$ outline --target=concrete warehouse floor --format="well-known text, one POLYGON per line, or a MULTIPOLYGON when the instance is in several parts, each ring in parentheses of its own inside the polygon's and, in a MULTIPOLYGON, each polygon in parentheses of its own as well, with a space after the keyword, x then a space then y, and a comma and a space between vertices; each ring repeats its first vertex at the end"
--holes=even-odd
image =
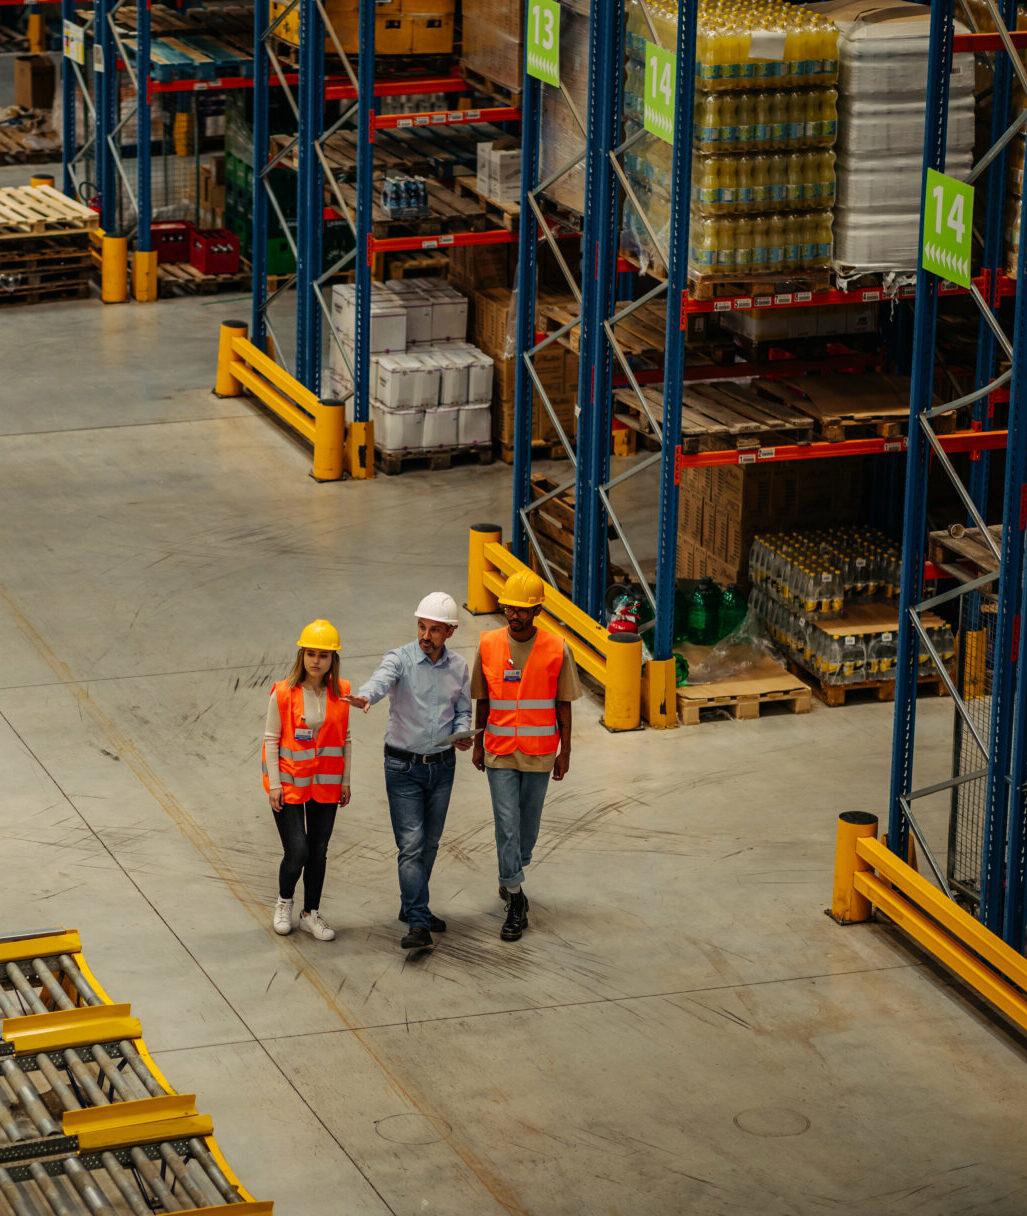
MULTIPOLYGON (((259 781, 259 742, 270 681, 285 674, 300 627, 313 616, 330 616, 344 634, 343 674, 362 681, 385 649, 412 638, 412 609, 423 592, 443 587, 463 599, 468 524, 509 518, 510 470, 501 464, 321 486, 309 479, 310 456, 247 403, 211 396, 218 323, 248 304, 208 298, 108 307, 89 301, 0 310, 0 655, 0 933, 63 925, 80 929, 88 961, 114 1000, 130 1001, 158 1063, 178 1090, 197 1093, 228 1159, 248 1188, 283 1216, 678 1214, 1023 1213, 1026 1176, 1022 1134, 1024 1048, 882 925, 840 928, 828 919, 836 814, 847 808, 885 813, 892 709, 875 703, 611 737, 593 697, 577 703, 571 774, 551 792, 529 881, 533 924, 520 943, 504 944, 486 783, 462 756, 433 886, 433 908, 451 924, 433 954, 414 960, 400 951, 395 866, 380 763, 386 707, 355 718, 353 802, 337 819, 322 910, 339 931, 334 944, 271 932, 279 844, 259 781)), ((921 776, 937 778, 951 746, 951 705, 922 699, 921 776)), ((454 642, 469 657, 484 621, 464 616, 454 642)))

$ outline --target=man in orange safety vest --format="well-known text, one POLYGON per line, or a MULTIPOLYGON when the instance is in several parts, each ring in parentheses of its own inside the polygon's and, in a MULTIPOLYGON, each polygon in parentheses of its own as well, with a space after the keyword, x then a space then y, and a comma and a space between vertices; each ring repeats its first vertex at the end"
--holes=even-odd
POLYGON ((522 889, 525 868, 530 862, 539 831, 542 809, 550 776, 559 782, 568 772, 571 748, 571 702, 582 694, 575 664, 565 643, 554 634, 536 629, 535 621, 543 606, 545 583, 532 571, 520 570, 509 576, 499 600, 507 620, 507 627, 483 633, 472 671, 471 694, 476 700, 475 727, 484 733, 476 737, 471 762, 487 774, 493 810, 499 869, 499 894, 506 904, 506 918, 501 931, 502 940, 517 941, 528 924, 528 900, 522 889))

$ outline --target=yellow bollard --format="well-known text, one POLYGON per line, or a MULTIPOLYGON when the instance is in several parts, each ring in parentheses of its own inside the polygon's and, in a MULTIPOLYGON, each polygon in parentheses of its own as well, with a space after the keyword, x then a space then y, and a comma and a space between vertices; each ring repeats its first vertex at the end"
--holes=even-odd
POLYGON ((603 725, 610 731, 624 731, 638 729, 641 724, 642 663, 642 642, 638 634, 608 634, 610 646, 607 652, 603 725))
POLYGON ((467 600, 464 606, 471 613, 476 615, 500 612, 497 596, 485 587, 483 577, 486 571, 496 571, 495 565, 486 559, 484 553, 484 546, 489 543, 502 543, 502 528, 488 523, 471 526, 469 537, 468 574, 467 600))
MULTIPOLYGON (((375 474, 373 420, 368 420, 363 422, 353 421, 348 424, 345 433, 345 452, 344 461, 345 471, 351 479, 373 479, 375 474)), ((338 407, 340 417, 344 417, 344 407, 341 403, 338 407)))
POLYGON ((328 404, 321 402, 315 414, 314 429, 314 456, 312 474, 314 479, 321 482, 339 480, 343 477, 345 446, 345 410, 341 404, 328 404))
POLYGON ((158 254, 156 250, 150 251, 144 251, 136 250, 133 256, 132 270, 133 274, 133 297, 138 302, 151 302, 158 299, 158 254))
POLYGON ((30 179, 30 187, 38 187, 43 186, 54 187, 54 176, 43 174, 41 175, 33 175, 30 179))
POLYGON ((652 660, 645 664, 642 674, 642 710, 645 721, 651 727, 659 729, 676 728, 678 723, 675 662, 673 658, 669 660, 659 661, 652 660))
POLYGON ((230 320, 222 323, 220 328, 216 379, 213 393, 220 397, 242 396, 244 388, 232 373, 231 366, 235 359, 233 343, 236 338, 247 338, 248 326, 242 321, 230 320))
POLYGON ((28 51, 33 54, 41 54, 46 52, 46 32, 45 17, 41 14, 29 14, 27 25, 28 51))
POLYGON ((870 865, 856 854, 856 845, 860 838, 877 836, 878 818, 870 813, 852 811, 839 814, 837 832, 833 892, 830 916, 841 924, 861 923, 870 919, 872 908, 869 900, 854 889, 854 874, 872 869, 870 865))
POLYGON ((106 235, 102 238, 101 273, 101 298, 104 303, 124 302, 128 297, 127 280, 128 238, 106 235))

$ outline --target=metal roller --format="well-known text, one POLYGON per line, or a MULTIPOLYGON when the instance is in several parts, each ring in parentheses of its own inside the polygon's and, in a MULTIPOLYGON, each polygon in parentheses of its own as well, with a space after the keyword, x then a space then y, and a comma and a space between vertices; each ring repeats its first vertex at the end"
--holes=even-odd
POLYGON ((51 1117, 38 1092, 15 1062, 8 1057, 0 1061, 0 1070, 11 1087, 21 1105, 42 1136, 52 1136, 60 1133, 60 1129, 51 1117))
POLYGON ((67 1111, 79 1109, 81 1104, 71 1088, 64 1080, 48 1055, 44 1053, 38 1053, 35 1058, 37 1066, 61 1104, 63 1109, 67 1111))
POLYGON ((19 967, 14 962, 8 962, 6 966, 6 972, 17 994, 22 998, 30 1013, 44 1013, 48 1011, 39 996, 19 967))
POLYGON ((123 1168, 111 1152, 103 1152, 101 1156, 101 1162, 124 1200, 130 1208, 133 1216, 152 1216, 152 1210, 144 1197, 139 1185, 129 1172, 123 1168))
POLYGON ((31 964, 37 976, 52 998, 56 1008, 68 1010, 75 1007, 73 1003, 51 970, 41 958, 35 958, 31 960, 31 964))
POLYGON ((164 1096, 166 1091, 149 1070, 145 1062, 132 1042, 128 1040, 121 1040, 118 1045, 123 1057, 146 1089, 150 1096, 164 1096))
POLYGON ((101 1046, 94 1045, 92 1050, 94 1060, 100 1068, 102 1076, 106 1077, 113 1091, 121 1101, 129 1101, 141 1096, 136 1088, 132 1087, 125 1072, 118 1069, 117 1064, 101 1046))
POLYGON ((103 1106, 108 1104, 107 1099, 77 1053, 71 1049, 66 1049, 62 1055, 70 1073, 86 1098, 86 1105, 93 1106, 103 1106))
POLYGON ((162 1160, 168 1165, 180 1185, 192 1201, 198 1207, 209 1206, 209 1198, 188 1171, 185 1164, 170 1145, 165 1142, 160 1145, 159 1149, 162 1160))
POLYGON ((101 1190, 91 1172, 76 1159, 70 1158, 64 1162, 65 1173, 86 1204, 91 1216, 103 1216, 114 1211, 101 1190))
POLYGON ((54 1216, 81 1216, 70 1203, 62 1180, 48 1174, 42 1165, 37 1162, 31 1162, 28 1168, 42 1195, 54 1216))
POLYGON ((173 1195, 154 1163, 149 1160, 141 1148, 135 1147, 130 1150, 130 1155, 133 1165, 150 1187, 166 1212, 171 1212, 194 1209, 195 1205, 187 1194, 173 1195))
POLYGON ((23 1136, 17 1125, 12 1103, 7 1098, 3 1087, 0 1087, 0 1127, 9 1142, 16 1142, 22 1140, 23 1136))
POLYGON ((236 1187, 230 1182, 219 1166, 207 1147, 201 1139, 194 1137, 188 1141, 190 1151, 209 1177, 225 1200, 232 1203, 241 1202, 241 1198, 236 1187))
POLYGON ((0 1167, 0 1195, 10 1207, 15 1216, 38 1216, 38 1209, 23 1195, 6 1170, 0 1167))
POLYGON ((68 954, 61 954, 58 960, 64 972, 72 982, 85 1004, 95 1006, 103 1003, 102 999, 97 995, 73 959, 68 954))

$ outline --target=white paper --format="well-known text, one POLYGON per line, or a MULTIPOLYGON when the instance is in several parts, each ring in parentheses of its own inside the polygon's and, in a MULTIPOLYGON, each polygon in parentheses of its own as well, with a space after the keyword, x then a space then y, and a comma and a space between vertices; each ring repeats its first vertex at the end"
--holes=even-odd
POLYGON ((479 728, 454 733, 446 737, 439 741, 439 746, 442 746, 476 738, 478 735, 483 733, 484 728, 479 728))

